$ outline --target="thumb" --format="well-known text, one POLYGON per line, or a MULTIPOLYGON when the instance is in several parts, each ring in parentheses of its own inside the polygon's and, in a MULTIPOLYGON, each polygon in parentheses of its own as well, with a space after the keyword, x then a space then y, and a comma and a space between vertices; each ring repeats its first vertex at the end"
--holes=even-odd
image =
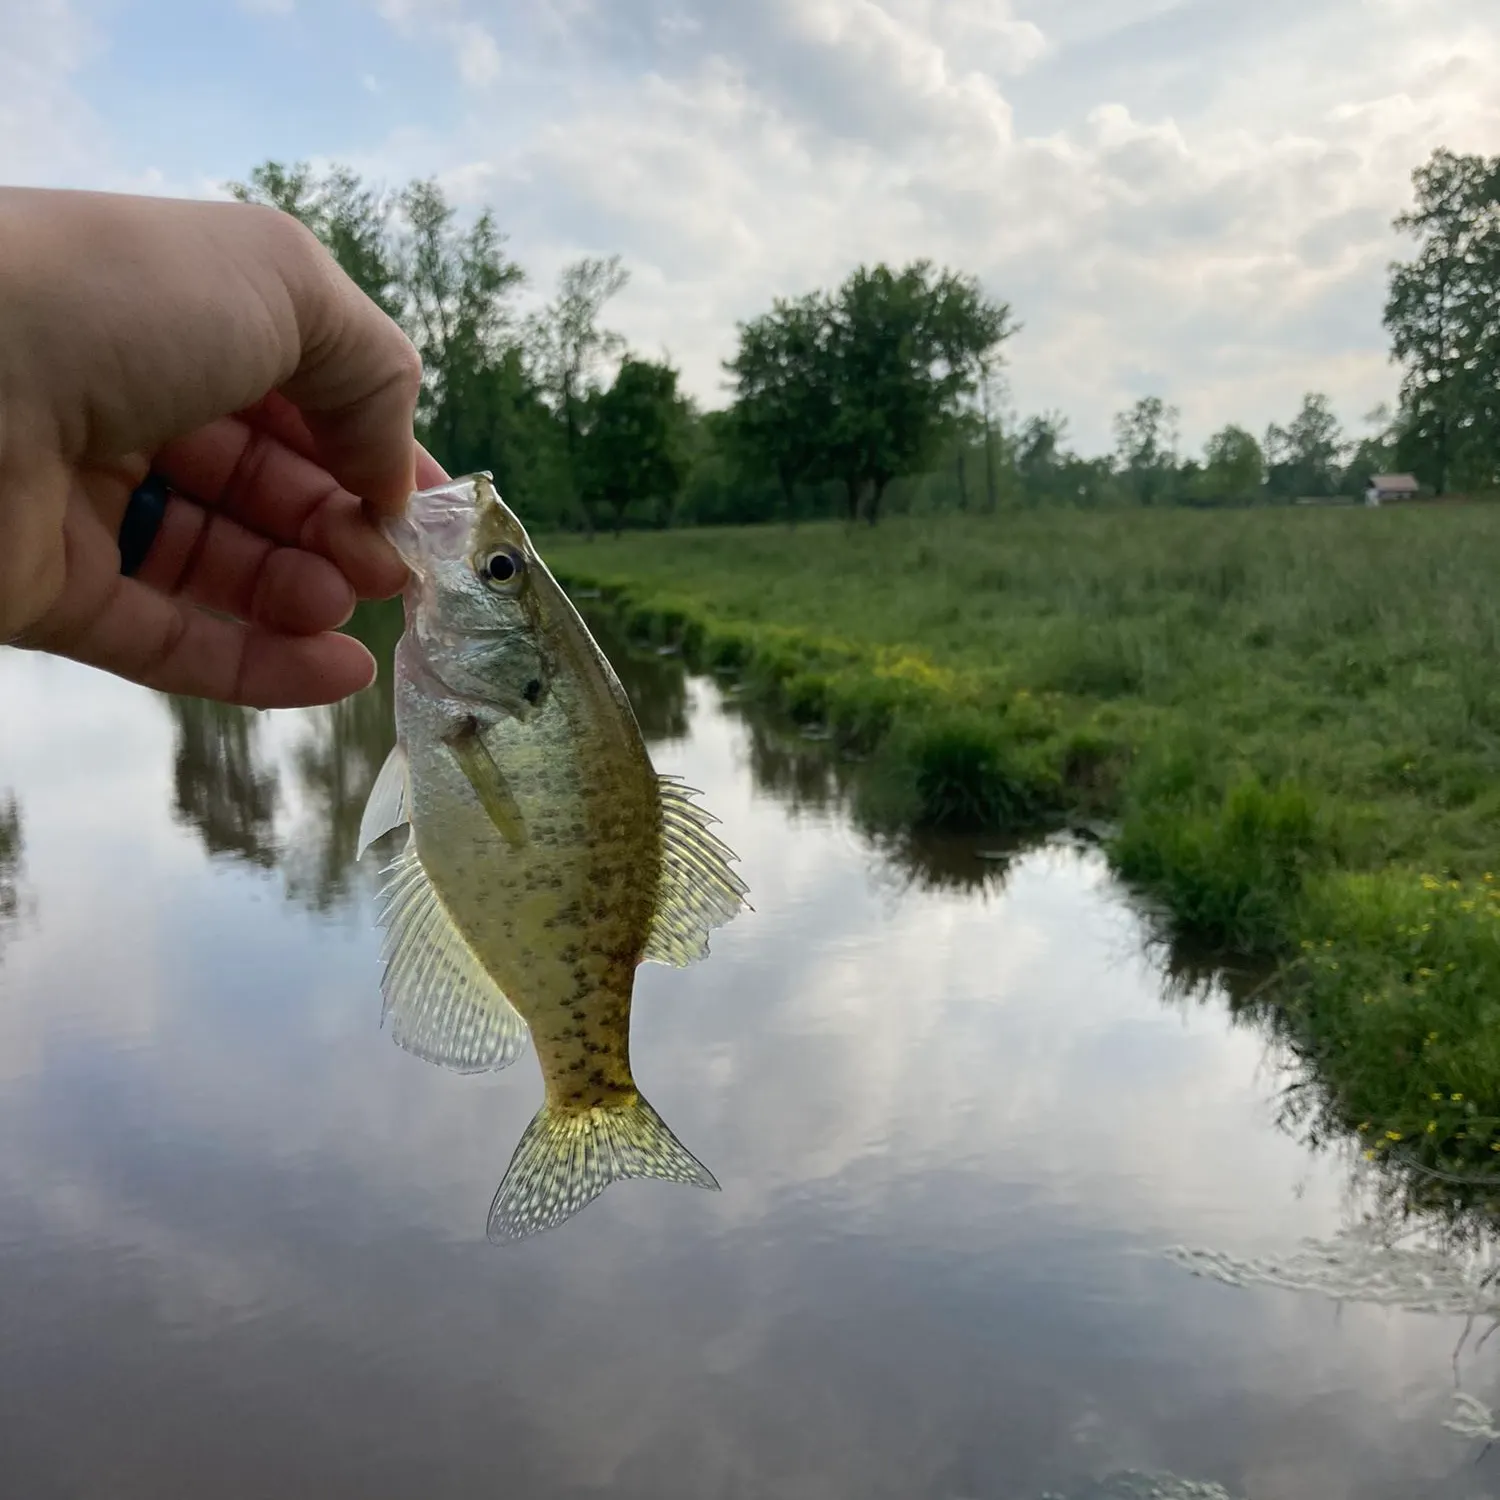
POLYGON ((323 285, 290 288, 301 332, 301 355, 295 372, 281 384, 282 393, 300 410, 317 449, 318 460, 343 487, 361 498, 376 514, 400 514, 417 483, 418 448, 414 436, 414 420, 422 376, 421 358, 402 330, 349 279, 329 256, 313 269, 323 285))

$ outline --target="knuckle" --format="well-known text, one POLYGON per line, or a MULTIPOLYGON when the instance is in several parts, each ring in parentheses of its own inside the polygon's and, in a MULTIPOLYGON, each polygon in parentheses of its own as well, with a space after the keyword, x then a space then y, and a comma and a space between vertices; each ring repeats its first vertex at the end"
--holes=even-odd
POLYGON ((392 334, 392 362, 393 366, 392 385, 403 397, 415 402, 421 388, 424 371, 420 353, 407 337, 395 324, 391 322, 392 334))

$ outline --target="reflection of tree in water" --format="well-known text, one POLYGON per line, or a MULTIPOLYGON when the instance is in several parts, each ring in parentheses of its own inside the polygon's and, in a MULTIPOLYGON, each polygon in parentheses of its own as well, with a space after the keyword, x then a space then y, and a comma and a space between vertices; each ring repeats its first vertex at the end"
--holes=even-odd
POLYGON ((19 805, 13 795, 9 795, 0 801, 0 955, 3 951, 8 928, 14 923, 21 909, 21 895, 20 876, 24 845, 19 805))
POLYGON ((294 761, 300 806, 297 830, 288 840, 283 862, 288 896, 324 913, 349 899, 355 891, 357 836, 366 801, 380 769, 395 740, 392 685, 389 672, 383 669, 375 684, 350 699, 313 711, 309 732, 296 749, 294 761))
POLYGON ((687 674, 680 655, 659 653, 650 647, 632 645, 620 629, 617 618, 607 613, 587 616, 589 630, 609 660, 629 698, 644 739, 650 744, 680 740, 688 735, 687 674))
POLYGON ((369 793, 395 738, 393 656, 405 623, 400 599, 361 603, 345 629, 368 648, 377 661, 377 679, 367 690, 335 704, 306 712, 308 731, 293 756, 298 807, 296 832, 288 839, 284 867, 288 896, 325 913, 354 897, 359 869, 355 859, 358 830, 369 793))
POLYGON ((185 696, 165 699, 175 725, 174 794, 176 817, 197 829, 210 855, 229 854, 269 870, 276 862, 274 820, 278 790, 275 769, 257 763, 258 727, 254 710, 185 696))
POLYGON ((875 835, 872 842, 880 863, 876 881, 893 892, 947 893, 988 896, 1002 892, 1018 858, 1038 847, 1035 838, 992 838, 987 840, 939 835, 926 835, 909 831, 890 835, 875 835))
POLYGON ((263 869, 281 866, 288 896, 321 911, 328 911, 352 894, 356 837, 366 798, 394 737, 390 658, 402 626, 399 600, 361 606, 347 629, 371 649, 380 668, 376 683, 364 692, 334 705, 301 712, 308 732, 280 771, 261 742, 259 717, 252 710, 193 698, 166 699, 176 730, 174 789, 176 815, 197 830, 209 854, 228 854, 263 869), (289 806, 297 822, 288 837, 277 839, 277 812, 289 806))
MULTIPOLYGON (((1209 1004, 1226 1007, 1231 1024, 1257 1031, 1268 1048, 1268 1059, 1282 1079, 1276 1100, 1277 1125, 1315 1155, 1330 1152, 1343 1155, 1355 1166, 1360 1189, 1383 1223, 1418 1227, 1452 1249, 1471 1249, 1495 1243, 1500 1229, 1500 1161, 1493 1170, 1466 1170, 1445 1164, 1427 1141, 1394 1146, 1381 1138, 1380 1128, 1361 1134, 1358 1120, 1333 1081, 1336 1072, 1303 1027, 1295 995, 1297 967, 1251 966, 1175 946, 1158 934, 1149 939, 1148 950, 1162 973, 1163 999, 1178 1004, 1209 1004), (1370 1159, 1365 1155, 1372 1139, 1382 1148, 1370 1159)), ((1410 1072, 1394 1052, 1388 1058, 1393 1094, 1401 1091, 1410 1072)))
POLYGON ((845 806, 851 790, 854 766, 839 757, 827 742, 803 738, 795 728, 777 722, 748 704, 733 704, 746 724, 749 754, 749 768, 756 787, 773 792, 780 802, 796 814, 804 811, 827 812, 845 806))
POLYGON ((997 893, 1003 886, 1017 856, 1036 845, 1036 837, 975 839, 909 829, 884 830, 862 816, 855 795, 861 764, 847 758, 825 739, 809 736, 795 726, 777 721, 751 704, 731 701, 745 725, 751 774, 757 787, 770 791, 792 812, 844 812, 870 843, 874 857, 873 877, 878 885, 897 896, 909 892, 997 893))
MULTIPOLYGON (((1237 1287, 1258 1285, 1345 1302, 1361 1302, 1461 1320, 1453 1352, 1455 1383, 1465 1349, 1476 1355, 1500 1322, 1500 1171, 1450 1171, 1421 1147, 1371 1151, 1333 1080, 1337 1077, 1298 1022, 1298 1009, 1285 992, 1296 984, 1296 964, 1280 969, 1227 966, 1212 957, 1160 945, 1169 1000, 1226 1003, 1232 1023, 1258 1029, 1283 1080, 1277 1099, 1278 1125, 1312 1153, 1334 1152, 1347 1162, 1351 1200, 1363 1206, 1357 1219, 1326 1240, 1307 1240, 1266 1256, 1239 1256, 1210 1247, 1168 1246, 1166 1255, 1189 1272, 1237 1287), (1479 1322, 1490 1324, 1484 1336, 1471 1342, 1469 1337, 1479 1322)), ((1455 1410, 1441 1425, 1456 1435, 1490 1444, 1500 1438, 1490 1406, 1460 1389, 1454 1392, 1455 1410)), ((1398 1056, 1388 1060, 1396 1080, 1406 1077, 1398 1056)))

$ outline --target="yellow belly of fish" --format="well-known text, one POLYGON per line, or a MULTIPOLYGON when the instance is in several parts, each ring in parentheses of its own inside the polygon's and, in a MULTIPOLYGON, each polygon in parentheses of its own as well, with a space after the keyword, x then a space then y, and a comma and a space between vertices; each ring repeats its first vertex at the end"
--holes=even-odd
POLYGON ((621 900, 631 862, 621 850, 584 849, 593 857, 580 859, 577 851, 509 850, 493 838, 425 839, 418 828, 418 851, 444 905, 485 969, 529 1026, 550 1104, 565 1111, 607 1106, 636 1091, 629 1064, 629 1019, 635 967, 644 938, 638 900, 621 900))

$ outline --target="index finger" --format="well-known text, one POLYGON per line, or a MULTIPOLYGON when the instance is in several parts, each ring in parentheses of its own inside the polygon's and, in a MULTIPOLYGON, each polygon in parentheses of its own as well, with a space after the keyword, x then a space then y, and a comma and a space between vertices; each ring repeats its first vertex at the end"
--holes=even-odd
MULTIPOLYGON (((272 391, 260 402, 235 415, 252 427, 267 433, 286 447, 313 463, 318 463, 318 449, 313 435, 301 413, 280 391, 272 391)), ((415 489, 425 489, 445 483, 451 477, 420 442, 415 442, 415 489)))
POLYGON ((347 490, 361 497, 376 514, 400 514, 416 484, 417 450, 413 426, 423 369, 418 353, 398 328, 326 254, 288 261, 286 281, 296 313, 301 342, 297 367, 278 387, 298 409, 316 445, 319 460, 347 490))

